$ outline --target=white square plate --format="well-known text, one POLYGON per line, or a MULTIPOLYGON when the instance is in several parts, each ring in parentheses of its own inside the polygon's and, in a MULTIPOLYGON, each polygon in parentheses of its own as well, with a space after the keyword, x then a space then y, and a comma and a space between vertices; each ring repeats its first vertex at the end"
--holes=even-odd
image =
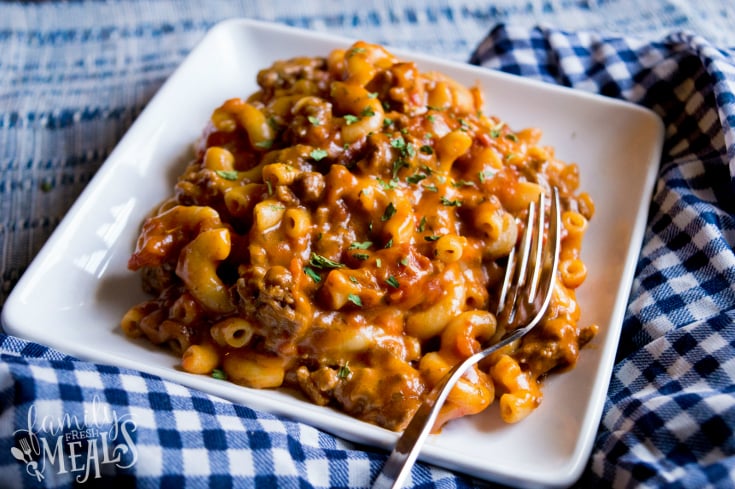
MULTIPOLYGON (((130 305, 144 299, 138 276, 125 267, 143 218, 152 207, 172 192, 172 185, 190 157, 193 144, 214 108, 230 97, 247 96, 256 89, 255 75, 274 61, 300 55, 326 55, 332 48, 350 46, 348 40, 247 20, 231 20, 214 27, 162 87, 96 175, 14 289, 1 315, 6 332, 50 346, 83 359, 141 370, 259 409, 292 417, 354 441, 391 449, 398 435, 301 400, 286 392, 253 390, 206 377, 187 374, 177 369, 178 359, 168 353, 124 337, 117 324, 130 305)), ((580 164, 582 187, 593 196, 598 210, 591 223, 582 254, 590 273, 578 296, 583 308, 582 324, 598 323, 601 334, 583 351, 576 369, 545 382, 543 403, 530 417, 515 425, 503 425, 494 406, 478 416, 452 421, 440 435, 430 437, 420 456, 423 460, 479 477, 515 485, 565 486, 574 482, 584 469, 600 419, 656 175, 663 138, 663 124, 653 113, 632 105, 463 64, 392 50, 399 58, 415 60, 422 70, 439 70, 468 85, 479 83, 487 97, 486 113, 501 116, 512 128, 539 127, 544 131, 543 143, 554 146, 560 159, 580 164)))

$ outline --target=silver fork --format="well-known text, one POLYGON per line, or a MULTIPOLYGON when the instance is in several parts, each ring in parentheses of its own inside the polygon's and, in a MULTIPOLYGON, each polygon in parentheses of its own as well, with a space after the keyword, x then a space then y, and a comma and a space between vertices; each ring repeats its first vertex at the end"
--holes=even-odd
POLYGON ((560 240, 560 215, 558 189, 552 188, 547 239, 543 239, 545 223, 545 197, 542 192, 537 202, 529 203, 527 223, 521 242, 510 253, 500 295, 497 316, 499 331, 503 336, 498 342, 471 356, 451 369, 430 392, 399 439, 373 485, 373 489, 394 489, 402 487, 403 481, 410 472, 423 444, 435 422, 438 414, 452 387, 470 367, 503 347, 527 334, 542 318, 549 304, 558 265, 560 240))

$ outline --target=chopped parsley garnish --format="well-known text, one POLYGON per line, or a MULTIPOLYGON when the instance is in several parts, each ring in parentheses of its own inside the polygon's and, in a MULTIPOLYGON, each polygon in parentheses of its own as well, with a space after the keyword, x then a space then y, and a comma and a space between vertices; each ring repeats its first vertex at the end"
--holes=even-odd
POLYGON ((490 136, 494 138, 498 138, 501 133, 501 131, 504 126, 504 122, 499 122, 494 128, 490 130, 490 136))
POLYGON ((273 144, 273 140, 263 140, 265 141, 260 141, 256 143, 255 144, 256 147, 262 149, 269 149, 271 148, 273 144))
POLYGON ((328 156, 328 152, 326 150, 322 149, 315 149, 310 152, 310 157, 316 161, 319 161, 323 159, 328 156))
POLYGON ((420 221, 419 226, 418 224, 417 230, 418 232, 422 232, 425 230, 426 224, 427 223, 426 216, 423 216, 420 221))
POLYGON ((268 117, 267 121, 270 127, 277 130, 280 128, 280 124, 278 122, 275 117, 271 116, 269 117, 268 117))
POLYGON ((460 207, 462 204, 461 200, 457 199, 451 200, 443 196, 440 198, 440 202, 444 205, 449 206, 460 207))
POLYGON ((483 170, 478 173, 478 176, 480 183, 483 183, 488 179, 493 177, 497 171, 495 170, 483 170))
POLYGON ((365 253, 353 253, 352 256, 357 259, 360 260, 366 260, 370 258, 370 255, 365 253))
POLYGON ((387 182, 381 179, 382 178, 377 178, 378 184, 385 190, 389 190, 397 188, 398 184, 398 179, 394 177, 394 178, 387 182))
POLYGON ((429 191, 434 192, 438 192, 438 188, 433 184, 429 184, 431 185, 425 185, 423 188, 429 191))
POLYGON ((390 143, 392 147, 400 150, 405 148, 406 144, 406 143, 403 137, 399 135, 395 138, 390 140, 390 143))
POLYGON ((337 375, 339 379, 344 379, 350 376, 351 372, 349 368, 349 362, 347 362, 342 366, 340 366, 338 370, 337 375))
POLYGON ((308 116, 307 118, 310 123, 314 126, 318 126, 321 124, 321 120, 318 117, 314 116, 308 116))
POLYGON ((431 155, 434 153, 434 149, 429 145, 422 145, 420 148, 420 152, 424 154, 431 155))
POLYGON ((384 248, 387 248, 385 249, 392 247, 393 243, 393 238, 392 238, 388 240, 385 245, 384 248))
POLYGON ((343 117, 347 125, 350 125, 358 121, 360 119, 356 116, 351 114, 347 114, 344 116, 343 117))
POLYGON ((373 99, 377 98, 378 97, 378 93, 376 92, 372 92, 368 93, 368 98, 373 99))
POLYGON ((381 221, 384 221, 383 222, 387 221, 395 214, 397 210, 393 203, 391 202, 387 205, 383 215, 382 214, 381 221))
POLYGON ((400 286, 400 285, 396 278, 392 275, 386 279, 386 283, 392 287, 397 288, 401 287, 400 286))
POLYGON ((516 135, 512 133, 510 133, 505 135, 505 138, 514 142, 516 142, 518 139, 516 135))
POLYGON ((393 163, 392 171, 392 175, 394 179, 397 178, 397 175, 400 170, 404 167, 409 167, 408 163, 404 160, 400 158, 393 163))
POLYGON ((320 275, 315 272, 311 267, 307 266, 305 267, 304 268, 304 273, 314 281, 314 282, 318 283, 322 280, 321 279, 320 275))
POLYGON ((420 173, 416 173, 412 175, 411 175, 406 178, 406 182, 414 184, 428 177, 427 176, 427 175, 420 173))
POLYGON ((220 369, 213 369, 210 376, 218 380, 226 380, 227 378, 227 373, 220 369))
POLYGON ((354 276, 350 275, 349 278, 350 282, 357 284, 359 283, 358 279, 354 276))
POLYGON ((400 259, 399 262, 400 265, 407 266, 409 262, 407 257, 404 257, 400 259))
POLYGON ((425 236, 424 239, 431 242, 436 241, 442 236, 438 235, 431 235, 429 236, 425 236))
POLYGON ((334 261, 316 253, 312 252, 309 262, 311 266, 318 268, 330 269, 341 268, 345 266, 344 264, 334 261))
POLYGON ((471 181, 463 180, 459 180, 454 182, 451 184, 455 187, 470 187, 475 186, 475 183, 471 181))
POLYGON ((370 241, 365 241, 363 242, 352 242, 349 247, 348 249, 358 249, 365 250, 369 248, 373 243, 370 241))
POLYGON ((218 176, 224 179, 232 181, 237 180, 238 174, 238 172, 234 170, 217 170, 216 173, 218 176))
POLYGON ((349 294, 348 296, 348 300, 354 304, 359 307, 363 306, 361 299, 358 294, 349 294))
POLYGON ((361 115, 361 116, 366 117, 374 116, 376 114, 375 113, 372 107, 368 106, 367 106, 362 110, 361 115))
POLYGON ((432 123, 435 122, 436 118, 435 115, 431 114, 427 116, 427 120, 432 123))
POLYGON ((348 53, 348 57, 349 57, 356 54, 363 53, 367 50, 366 49, 362 47, 353 47, 348 53))

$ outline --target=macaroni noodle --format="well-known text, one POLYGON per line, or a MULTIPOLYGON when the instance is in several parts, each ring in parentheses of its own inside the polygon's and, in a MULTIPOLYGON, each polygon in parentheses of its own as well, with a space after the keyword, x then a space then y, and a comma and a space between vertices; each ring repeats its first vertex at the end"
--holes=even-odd
POLYGON ((415 63, 399 60, 382 47, 361 42, 321 57, 302 57, 277 62, 257 74, 259 90, 247 97, 228 100, 216 108, 172 196, 144 222, 128 268, 142 271, 144 289, 154 297, 130 309, 120 323, 125 334, 169 346, 181 356, 181 367, 190 373, 212 375, 252 388, 296 387, 313 403, 332 406, 355 417, 394 430, 403 430, 426 394, 451 367, 507 332, 493 314, 507 256, 519 238, 528 203, 557 186, 564 211, 561 262, 550 306, 542 322, 530 334, 472 368, 452 390, 434 430, 454 418, 482 412, 497 399, 503 420, 517 423, 541 403, 543 378, 549 373, 574 366, 581 346, 595 336, 597 325, 582 326, 575 291, 588 274, 580 253, 587 223, 594 213, 592 199, 579 189, 578 166, 557 160, 551 147, 540 145, 541 133, 537 128, 514 131, 498 118, 483 114, 484 98, 479 86, 468 88, 442 74, 421 72, 415 63))

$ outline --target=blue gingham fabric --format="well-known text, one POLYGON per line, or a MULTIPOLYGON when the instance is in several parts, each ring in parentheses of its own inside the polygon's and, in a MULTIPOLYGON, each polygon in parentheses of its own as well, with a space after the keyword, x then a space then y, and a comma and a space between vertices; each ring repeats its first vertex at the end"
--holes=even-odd
POLYGON ((671 34, 656 42, 542 28, 530 30, 501 26, 493 30, 472 56, 472 63, 637 103, 655 110, 665 123, 666 138, 658 180, 653 196, 649 218, 601 427, 584 481, 588 484, 606 482, 618 487, 645 485, 652 487, 731 487, 735 480, 735 251, 735 50, 717 48, 701 37, 686 33, 671 34))
MULTIPOLYGON (((0 306, 41 244, 158 87, 207 29, 225 17, 250 16, 426 52, 633 102, 653 109, 666 123, 666 143, 608 397, 595 445, 579 487, 735 487, 735 259, 732 248, 735 237, 735 49, 731 32, 735 6, 719 1, 510 1, 330 1, 160 2, 4 2, 0 9, 0 306)), ((0 487, 284 487, 288 488, 369 487, 388 454, 344 441, 308 426, 272 416, 138 372, 77 360, 38 344, 0 334, 0 487), (44 447, 57 456, 52 469, 25 443, 31 431, 61 442, 44 447)), ((409 479, 409 487, 483 487, 484 482, 419 463, 409 479)))

